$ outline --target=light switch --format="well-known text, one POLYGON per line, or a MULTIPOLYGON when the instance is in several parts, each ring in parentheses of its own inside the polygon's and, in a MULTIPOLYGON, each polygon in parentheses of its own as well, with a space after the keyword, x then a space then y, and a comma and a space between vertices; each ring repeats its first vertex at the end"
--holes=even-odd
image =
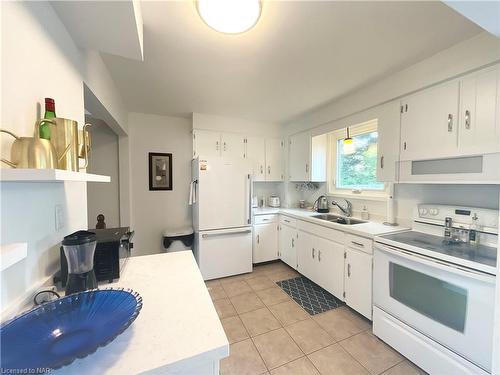
POLYGON ((62 205, 56 205, 55 208, 55 230, 57 231, 61 230, 64 226, 64 213, 62 205))

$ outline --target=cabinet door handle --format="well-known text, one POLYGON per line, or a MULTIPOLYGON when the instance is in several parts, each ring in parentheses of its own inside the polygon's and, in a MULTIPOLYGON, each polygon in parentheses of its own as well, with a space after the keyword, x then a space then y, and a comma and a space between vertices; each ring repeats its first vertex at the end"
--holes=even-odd
POLYGON ((406 150, 407 150, 407 142, 405 141, 403 145, 403 149, 406 150))
POLYGON ((319 250, 318 253, 318 261, 321 262, 321 250, 319 250))
POLYGON ((223 144, 223 150, 226 151, 227 150, 227 146, 225 141, 223 144))
POLYGON ((260 174, 263 174, 263 165, 261 165, 260 168, 260 174))
POLYGON ((470 129, 471 125, 470 111, 468 110, 466 110, 465 113, 465 127, 466 129, 470 129))
POLYGON ((216 149, 218 152, 219 148, 219 141, 216 141, 216 149))
POLYGON ((270 176, 271 172, 271 168, 272 167, 268 166, 268 173, 270 176))
POLYGON ((453 115, 451 114, 448 115, 447 124, 448 128, 448 132, 452 132, 453 130, 453 115))
POLYGON ((292 238, 292 247, 294 247, 294 238, 292 238))
POLYGON ((312 256, 313 260, 315 256, 315 250, 316 249, 312 248, 312 256))
POLYGON ((260 241, 260 235, 257 235, 257 242, 259 245, 260 241))
POLYGON ((351 241, 352 244, 362 247, 364 247, 364 244, 354 241, 351 241))
POLYGON ((380 159, 380 168, 383 169, 384 167, 384 156, 381 156, 380 159))
POLYGON ((351 275, 351 266, 349 263, 347 269, 348 267, 348 277, 352 276, 351 275))
POLYGON ((308 163, 306 163, 305 168, 306 173, 310 172, 309 171, 309 167, 308 163))

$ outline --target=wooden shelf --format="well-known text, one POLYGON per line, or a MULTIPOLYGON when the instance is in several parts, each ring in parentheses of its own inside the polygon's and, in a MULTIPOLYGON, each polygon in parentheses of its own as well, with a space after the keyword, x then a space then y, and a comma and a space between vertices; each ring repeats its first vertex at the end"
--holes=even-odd
POLYGON ((11 266, 27 257, 27 243, 13 243, 9 244, 0 246, 0 258, 1 271, 5 270, 11 266))
POLYGON ((110 176, 99 175, 81 172, 77 172, 55 169, 25 169, 5 168, 0 170, 0 182, 58 182, 71 181, 94 182, 110 182, 110 176))

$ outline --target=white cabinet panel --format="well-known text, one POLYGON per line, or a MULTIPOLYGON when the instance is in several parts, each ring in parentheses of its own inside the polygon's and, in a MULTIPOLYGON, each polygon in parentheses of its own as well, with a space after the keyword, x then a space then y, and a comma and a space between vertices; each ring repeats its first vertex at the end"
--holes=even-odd
POLYGON ((290 266, 295 269, 297 268, 297 256, 296 249, 297 233, 296 229, 287 225, 280 224, 280 231, 279 242, 280 254, 281 260, 286 263, 290 266))
POLYGON ((458 112, 459 92, 458 81, 452 81, 415 94, 402 100, 401 127, 401 160, 416 160, 429 159, 452 156, 456 156, 458 152, 458 112))
POLYGON ((194 157, 198 157, 211 158, 220 156, 220 148, 221 138, 220 133, 212 131, 204 130, 193 130, 193 151, 194 157))
POLYGON ((393 182, 397 180, 398 163, 399 157, 400 135, 400 122, 401 120, 400 105, 399 101, 394 101, 383 106, 380 110, 380 112, 377 117, 377 126, 378 138, 377 153, 378 157, 377 164, 377 180, 384 182, 393 182))
POLYGON ((243 159, 245 156, 245 138, 243 135, 232 133, 221 133, 221 154, 224 159, 231 160, 243 159))
POLYGON ((289 163, 288 167, 289 173, 289 181, 307 181, 309 176, 310 150, 310 136, 309 132, 304 132, 298 134, 292 135, 289 140, 289 163))
POLYGON ((372 255, 361 252, 350 248, 346 248, 345 271, 345 302, 349 306, 369 319, 372 319, 372 255))
POLYGON ((251 163, 253 173, 253 177, 254 181, 265 181, 266 154, 265 139, 261 137, 247 137, 246 142, 246 156, 251 163))
POLYGON ((459 149, 461 154, 481 154, 499 151, 500 135, 499 124, 497 120, 498 112, 498 83, 499 67, 493 67, 472 74, 463 78, 460 82, 460 113, 459 136, 459 149))
POLYGON ((314 246, 314 237, 310 234, 299 230, 297 241, 297 268, 299 272, 305 276, 313 281, 317 278, 317 269, 316 262, 314 261, 315 255, 316 257, 314 246))
POLYGON ((282 139, 266 139, 265 143, 266 177, 266 181, 284 181, 284 168, 283 151, 284 147, 282 139))
POLYGON ((320 238, 314 238, 314 247, 317 259, 317 279, 316 283, 338 298, 343 300, 344 284, 344 248, 343 244, 334 242, 320 238))
POLYGON ((277 259, 278 255, 278 237, 277 224, 272 223, 269 224, 254 225, 253 251, 253 263, 257 263, 269 261, 277 259))
POLYGON ((321 182, 326 181, 327 152, 327 148, 328 134, 323 134, 321 135, 311 137, 311 147, 310 156, 311 160, 309 169, 309 180, 315 182, 321 182))

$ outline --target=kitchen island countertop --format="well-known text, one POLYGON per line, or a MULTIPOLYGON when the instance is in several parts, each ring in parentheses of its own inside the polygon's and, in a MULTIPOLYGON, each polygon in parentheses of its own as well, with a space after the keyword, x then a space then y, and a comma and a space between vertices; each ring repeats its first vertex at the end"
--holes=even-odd
POLYGON ((133 257, 128 260, 122 277, 114 283, 102 285, 99 287, 129 288, 139 293, 143 299, 143 306, 139 315, 132 325, 107 346, 100 348, 94 353, 54 372, 58 374, 118 374, 157 373, 165 374, 181 372, 190 373, 189 368, 200 368, 211 363, 217 364, 221 359, 229 355, 229 345, 222 326, 191 250, 178 252, 133 257))

